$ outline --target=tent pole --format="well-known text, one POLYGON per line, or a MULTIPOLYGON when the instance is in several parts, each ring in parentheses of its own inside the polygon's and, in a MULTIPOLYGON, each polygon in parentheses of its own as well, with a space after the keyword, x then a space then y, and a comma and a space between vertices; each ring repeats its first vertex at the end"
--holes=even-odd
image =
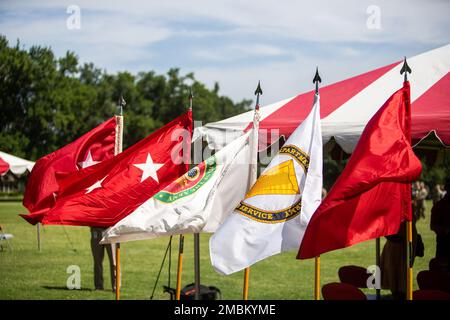
POLYGON ((41 252, 41 245, 40 230, 40 223, 37 223, 37 241, 38 251, 41 252))
POLYGON ((184 236, 182 235, 180 235, 179 242, 179 246, 178 263, 177 274, 176 293, 176 300, 180 300, 181 290, 181 284, 183 260, 184 242, 184 236))
POLYGON ((199 233, 195 233, 194 236, 194 260, 195 280, 195 300, 200 300, 200 244, 199 246, 200 241, 200 237, 199 233))
MULTIPOLYGON (((378 270, 381 270, 381 259, 380 242, 380 238, 376 238, 376 265, 378 268, 378 270)), ((381 298, 381 290, 378 286, 376 289, 376 300, 380 300, 381 298)), ((381 274, 377 276, 380 276, 381 278, 381 274)))

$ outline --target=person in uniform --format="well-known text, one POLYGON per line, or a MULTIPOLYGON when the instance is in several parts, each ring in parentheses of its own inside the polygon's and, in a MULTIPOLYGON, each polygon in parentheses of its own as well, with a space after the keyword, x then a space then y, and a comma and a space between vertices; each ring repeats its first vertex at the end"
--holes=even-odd
MULTIPOLYGON (((406 240, 406 223, 403 221, 397 234, 389 236, 386 236, 386 242, 381 255, 381 285, 383 289, 389 289, 391 292, 394 300, 405 300, 406 296, 406 271, 407 263, 406 240)), ((416 255, 417 233, 414 219, 413 217, 412 239, 413 241, 412 251, 413 262, 416 255)))
POLYGON ((109 260, 110 268, 111 286, 113 291, 115 291, 115 271, 114 258, 111 245, 106 245, 100 244, 102 237, 102 233, 108 228, 98 227, 90 227, 91 235, 91 248, 94 261, 94 280, 95 290, 104 290, 103 266, 104 254, 106 249, 109 260))
POLYGON ((446 192, 444 197, 434 205, 431 211, 431 220, 430 224, 431 230, 436 233, 436 258, 441 258, 445 259, 450 260, 450 191, 450 179, 448 179, 445 184, 444 188, 446 192))

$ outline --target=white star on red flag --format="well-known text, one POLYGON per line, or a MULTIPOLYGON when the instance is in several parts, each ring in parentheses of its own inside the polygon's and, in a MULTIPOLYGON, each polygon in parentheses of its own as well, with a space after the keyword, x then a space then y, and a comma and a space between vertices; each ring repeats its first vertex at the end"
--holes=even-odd
POLYGON ((87 188, 86 189, 85 195, 86 194, 87 194, 98 188, 102 188, 102 182, 106 179, 106 175, 103 179, 99 180, 96 182, 91 186, 87 188))
POLYGON ((96 164, 100 162, 101 161, 94 161, 91 154, 91 153, 90 149, 87 155, 85 160, 77 163, 82 169, 96 164))
POLYGON ((164 164, 154 163, 150 153, 147 154, 146 163, 134 164, 133 165, 143 171, 141 179, 141 183, 145 180, 149 177, 150 177, 159 183, 157 172, 164 164))

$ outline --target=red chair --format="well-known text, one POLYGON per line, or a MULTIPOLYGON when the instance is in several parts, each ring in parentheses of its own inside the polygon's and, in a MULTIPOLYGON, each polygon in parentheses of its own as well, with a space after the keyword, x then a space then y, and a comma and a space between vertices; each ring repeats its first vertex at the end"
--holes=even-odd
POLYGON ((426 270, 418 273, 417 278, 418 285, 421 290, 439 290, 450 294, 450 273, 445 273, 433 271, 426 270))
POLYGON ((366 296, 361 290, 354 286, 346 283, 330 283, 322 286, 322 295, 325 300, 367 300, 366 296))
POLYGON ((450 294, 447 293, 442 291, 436 290, 417 290, 413 292, 413 300, 450 300, 450 294))
POLYGON ((349 266, 344 266, 340 268, 338 272, 339 278, 342 283, 345 283, 350 284, 358 288, 367 288, 367 280, 369 276, 366 269, 360 266, 348 265, 349 266))
POLYGON ((450 259, 442 258, 438 258, 434 257, 436 258, 431 259, 429 263, 429 269, 430 271, 445 272, 450 272, 450 259))

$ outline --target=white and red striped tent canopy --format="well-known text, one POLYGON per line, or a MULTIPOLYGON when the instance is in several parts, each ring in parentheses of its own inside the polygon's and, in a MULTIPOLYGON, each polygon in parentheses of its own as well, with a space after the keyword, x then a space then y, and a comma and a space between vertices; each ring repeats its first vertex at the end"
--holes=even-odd
MULTIPOLYGON (((404 77, 399 74, 404 61, 398 61, 390 65, 320 88, 323 141, 325 144, 332 136, 347 154, 352 152, 367 122, 393 93, 402 87, 404 77)), ((450 44, 407 59, 413 72, 407 76, 411 86, 412 118, 412 142, 416 144, 433 132, 444 146, 450 146, 450 44)), ((260 135, 264 142, 260 143, 260 149, 272 141, 270 137, 272 131, 278 131, 279 135, 287 138, 307 116, 312 106, 314 91, 310 91, 272 104, 261 108, 260 135)), ((218 122, 211 123, 196 129, 194 140, 201 135, 207 138, 210 148, 219 149, 244 132, 250 127, 253 119, 253 110, 218 122)))
POLYGON ((0 151, 0 175, 4 175, 9 171, 15 175, 19 176, 27 172, 31 172, 32 169, 35 163, 31 161, 20 158, 0 151))

